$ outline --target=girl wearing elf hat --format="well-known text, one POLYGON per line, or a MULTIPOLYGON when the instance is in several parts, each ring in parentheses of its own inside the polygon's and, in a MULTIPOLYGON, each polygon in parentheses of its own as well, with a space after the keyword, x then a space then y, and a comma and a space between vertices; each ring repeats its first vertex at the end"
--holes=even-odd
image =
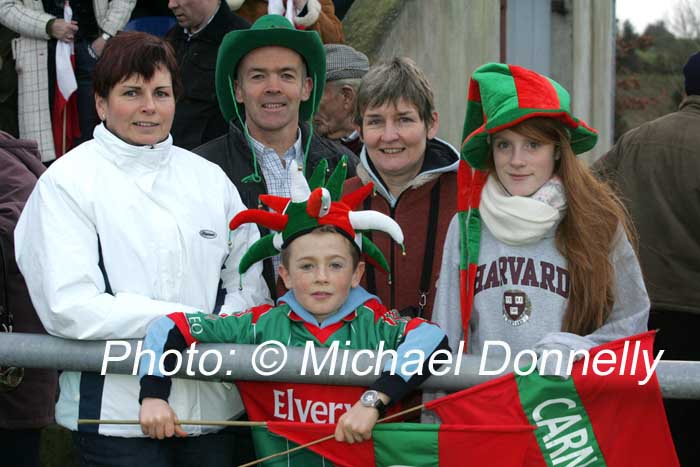
POLYGON ((459 173, 458 214, 453 218, 447 234, 433 318, 447 332, 451 342, 467 339, 469 353, 482 354, 485 340, 505 340, 514 354, 523 349, 558 349, 568 356, 571 349, 586 349, 604 342, 646 331, 649 302, 636 254, 631 242, 634 238, 628 215, 609 187, 595 179, 576 155, 592 149, 597 139, 596 131, 572 115, 568 92, 553 80, 519 66, 491 63, 482 66, 474 72, 470 82, 459 173))

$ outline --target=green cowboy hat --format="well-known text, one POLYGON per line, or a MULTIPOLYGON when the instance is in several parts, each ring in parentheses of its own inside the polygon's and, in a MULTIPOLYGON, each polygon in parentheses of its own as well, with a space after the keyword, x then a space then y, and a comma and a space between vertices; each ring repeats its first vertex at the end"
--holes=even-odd
POLYGON ((476 70, 470 79, 468 101, 463 131, 461 157, 476 169, 486 169, 486 162, 490 152, 489 135, 512 127, 529 118, 538 117, 554 118, 559 120, 569 129, 571 146, 575 154, 580 154, 593 148, 597 141, 597 131, 571 114, 569 93, 559 84, 553 80, 523 67, 498 63, 487 63, 476 70))
POLYGON ((313 88, 312 97, 306 101, 301 103, 299 113, 301 120, 308 120, 318 108, 321 99, 325 78, 326 71, 325 50, 319 35, 316 31, 306 31, 298 30, 282 15, 266 15, 261 17, 248 29, 232 31, 225 35, 218 52, 215 76, 216 93, 221 111, 226 121, 230 121, 236 114, 236 106, 240 107, 242 116, 243 105, 236 102, 233 93, 233 83, 238 65, 242 58, 254 49, 267 46, 277 46, 289 48, 300 54, 306 64, 309 77, 313 79, 313 88))

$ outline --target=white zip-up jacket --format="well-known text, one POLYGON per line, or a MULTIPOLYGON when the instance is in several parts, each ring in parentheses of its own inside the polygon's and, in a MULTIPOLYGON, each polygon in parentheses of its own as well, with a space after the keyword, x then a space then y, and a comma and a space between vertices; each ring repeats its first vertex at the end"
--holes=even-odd
MULTIPOLYGON (((130 146, 101 125, 94 130, 94 139, 79 146, 54 163, 38 182, 23 211, 15 231, 16 257, 39 317, 49 334, 70 339, 98 340, 143 338, 150 322, 173 311, 215 311, 220 280, 226 292, 221 309, 228 313, 271 301, 258 263, 245 274, 239 291, 238 260, 260 236, 253 224, 244 225, 229 236, 228 221, 245 208, 236 189, 219 167, 190 152, 172 145, 172 138, 153 146, 130 146), (104 271, 100 267, 100 249, 104 271)), ((77 426, 77 418, 137 419, 139 411, 139 384, 137 376, 65 372, 60 376, 60 397, 56 409, 56 422, 72 430, 97 432, 97 426, 77 426)), ((244 410, 237 392, 228 384, 174 379, 169 402, 180 419, 223 419, 237 416, 244 410)), ((128 437, 143 436, 139 425, 99 425, 99 434, 128 437)), ((185 426, 193 434, 217 430, 185 426)))

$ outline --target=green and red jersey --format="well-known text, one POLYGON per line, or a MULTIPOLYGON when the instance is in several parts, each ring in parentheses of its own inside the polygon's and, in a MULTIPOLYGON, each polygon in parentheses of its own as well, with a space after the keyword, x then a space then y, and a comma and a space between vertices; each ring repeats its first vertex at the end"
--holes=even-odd
MULTIPOLYGON (((397 350, 397 361, 387 363, 382 373, 371 387, 388 395, 396 403, 431 374, 426 370, 417 375, 409 363, 404 367, 403 362, 415 361, 415 357, 408 359, 409 352, 419 350, 425 355, 424 367, 432 354, 439 349, 448 349, 447 340, 443 331, 435 325, 419 318, 403 318, 383 306, 376 297, 359 287, 352 290, 341 309, 321 323, 317 322, 312 315, 299 304, 291 291, 280 299, 278 306, 265 305, 228 316, 199 313, 175 313, 156 321, 150 326, 144 344, 145 348, 154 351, 157 362, 168 349, 184 349, 194 342, 254 344, 275 340, 291 347, 305 346, 309 340, 319 347, 328 347, 336 341, 340 350, 377 350, 382 343, 384 349, 397 350), (388 371, 393 365, 395 372, 388 371)), ((168 398, 169 381, 155 367, 152 375, 146 375, 146 368, 142 367, 140 372, 142 388, 140 398, 149 397, 168 398)), ((273 385, 269 387, 269 401, 274 401, 273 385)), ((319 392, 328 392, 328 386, 319 386, 325 390, 319 392)), ((352 404, 358 400, 353 392, 352 404)), ((342 405, 348 401, 332 401, 342 405)), ((279 391, 288 391, 286 386, 279 391)), ((290 420, 289 416, 280 419, 290 420)))

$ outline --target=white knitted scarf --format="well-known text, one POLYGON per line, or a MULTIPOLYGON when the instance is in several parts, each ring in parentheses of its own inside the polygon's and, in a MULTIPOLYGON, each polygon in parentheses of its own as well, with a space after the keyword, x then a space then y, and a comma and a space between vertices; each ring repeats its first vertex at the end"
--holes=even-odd
POLYGON ((497 239, 509 245, 520 245, 532 243, 541 239, 553 226, 557 224, 566 211, 567 204, 565 191, 561 180, 558 176, 554 176, 549 180, 532 195, 528 197, 509 195, 493 173, 488 179, 483 189, 479 210, 484 223, 497 239))

